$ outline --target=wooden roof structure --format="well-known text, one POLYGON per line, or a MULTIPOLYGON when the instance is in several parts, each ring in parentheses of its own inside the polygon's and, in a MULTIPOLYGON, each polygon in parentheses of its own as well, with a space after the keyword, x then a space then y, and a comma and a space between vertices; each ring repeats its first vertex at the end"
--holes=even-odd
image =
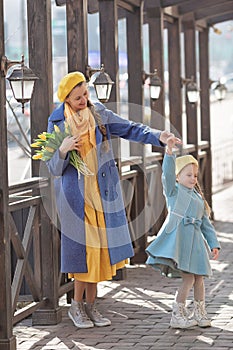
MULTIPOLYGON (((137 122, 144 122, 143 108, 135 110, 134 106, 144 106, 142 74, 143 70, 143 58, 142 27, 146 22, 148 26, 149 40, 149 60, 151 73, 156 68, 164 84, 164 29, 167 29, 168 47, 169 96, 169 116, 172 129, 182 137, 184 132, 182 124, 183 109, 184 103, 187 123, 187 143, 185 151, 191 153, 199 160, 201 173, 201 182, 208 200, 211 204, 212 177, 211 170, 210 106, 209 95, 209 55, 208 50, 209 28, 215 24, 233 19, 233 0, 69 0, 56 0, 57 6, 66 6, 67 49, 68 71, 80 70, 85 73, 88 62, 88 40, 87 19, 88 13, 99 13, 101 62, 105 65, 106 70, 115 82, 110 101, 114 109, 118 113, 118 106, 116 102, 120 102, 119 85, 118 38, 117 27, 119 18, 126 18, 127 27, 126 34, 127 44, 129 117, 137 122), (200 82, 200 105, 191 105, 187 99, 183 100, 181 73, 181 32, 184 40, 184 64, 185 78, 193 77, 200 82), (201 117, 201 135, 198 134, 197 119, 198 111, 201 117)), ((39 179, 39 163, 32 162, 32 172, 33 178, 9 188, 8 183, 5 77, 1 71, 0 80, 0 140, 1 150, 0 179, 0 275, 2 280, 0 302, 0 350, 16 350, 16 341, 12 330, 13 324, 32 314, 34 324, 55 324, 61 320, 61 310, 58 304, 59 296, 72 291, 72 283, 61 274, 59 268, 59 233, 44 210, 40 191, 41 187, 46 189, 45 201, 49 202, 52 191, 49 186, 49 179, 39 179), (29 290, 31 304, 24 309, 16 312, 16 307, 21 292, 24 278, 29 290), (48 266, 54 271, 52 278, 48 266)), ((153 210, 160 199, 156 197, 161 190, 158 164, 162 161, 163 155, 160 150, 153 148, 151 155, 146 155, 143 145, 130 144, 130 157, 126 162, 121 159, 120 143, 116 143, 115 153, 123 183, 124 196, 128 201, 126 212, 135 246, 136 257, 134 261, 144 261, 145 255, 146 234, 139 235, 151 228, 155 233, 158 227, 153 210), (123 165, 130 165, 130 172, 122 173, 123 165), (124 180, 131 181, 131 188, 124 186, 124 180), (140 220, 136 217, 142 213, 140 220)), ((31 105, 31 137, 35 138, 37 134, 47 129, 47 119, 53 108, 53 86, 51 16, 51 0, 27 0, 28 45, 30 67, 40 79, 36 83, 31 105)), ((150 126, 163 129, 165 125, 164 118, 158 119, 159 115, 165 116, 165 96, 163 91, 158 101, 151 101, 151 111, 150 126)), ((4 1, 0 0, 0 58, 5 55, 4 36, 4 1)))

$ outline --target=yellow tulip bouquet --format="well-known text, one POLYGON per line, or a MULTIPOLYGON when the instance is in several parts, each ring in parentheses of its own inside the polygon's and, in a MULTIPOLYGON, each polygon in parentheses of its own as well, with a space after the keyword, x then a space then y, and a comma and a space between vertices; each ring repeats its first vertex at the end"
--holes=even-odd
MULTIPOLYGON (((39 138, 34 139, 34 143, 30 144, 32 148, 40 148, 36 150, 35 149, 35 153, 32 157, 32 159, 37 160, 47 161, 51 159, 54 153, 60 146, 64 138, 71 135, 69 128, 65 121, 65 129, 63 133, 58 126, 54 125, 54 131, 51 133, 43 132, 37 136, 39 138)), ((93 174, 88 168, 78 152, 75 150, 73 150, 69 152, 70 154, 70 163, 75 167, 77 171, 80 177, 80 173, 88 176, 93 174)))

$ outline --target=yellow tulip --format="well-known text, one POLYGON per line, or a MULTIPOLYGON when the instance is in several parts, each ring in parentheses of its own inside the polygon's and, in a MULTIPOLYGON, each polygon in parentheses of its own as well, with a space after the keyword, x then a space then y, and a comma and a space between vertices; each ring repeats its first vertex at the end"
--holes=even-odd
POLYGON ((37 142, 36 143, 32 143, 30 146, 34 148, 42 146, 41 145, 41 144, 37 142))
POLYGON ((41 159, 42 158, 42 154, 35 154, 37 155, 33 155, 32 158, 32 159, 37 160, 41 159))
POLYGON ((39 134, 38 137, 39 138, 45 141, 46 141, 46 136, 43 134, 39 134))
POLYGON ((60 130, 58 126, 56 125, 54 125, 54 128, 55 132, 60 133, 60 130))

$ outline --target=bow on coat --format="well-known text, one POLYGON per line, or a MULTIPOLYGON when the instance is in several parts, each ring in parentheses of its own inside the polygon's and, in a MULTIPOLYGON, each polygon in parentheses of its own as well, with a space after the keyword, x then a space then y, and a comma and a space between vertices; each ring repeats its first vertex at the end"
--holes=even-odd
POLYGON ((199 227, 201 226, 202 221, 198 219, 191 217, 184 217, 183 220, 184 225, 188 225, 191 224, 198 228, 199 227))

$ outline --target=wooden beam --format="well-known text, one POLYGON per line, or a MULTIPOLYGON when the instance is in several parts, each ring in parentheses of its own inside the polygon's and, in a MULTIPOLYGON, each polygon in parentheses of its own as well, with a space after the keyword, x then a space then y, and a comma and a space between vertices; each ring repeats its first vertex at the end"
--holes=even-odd
POLYGON ((133 5, 129 3, 124 1, 125 0, 117 0, 117 5, 122 8, 128 11, 133 13, 134 12, 134 8, 135 8, 133 5))
POLYGON ((186 0, 161 0, 161 7, 164 7, 162 8, 166 7, 173 6, 185 3, 188 1, 186 0))
POLYGON ((99 10, 99 5, 98 0, 89 0, 88 3, 88 13, 93 14, 98 12, 99 10))
POLYGON ((233 20, 233 13, 229 13, 227 14, 214 16, 214 17, 207 19, 207 23, 209 26, 219 23, 227 21, 233 20))
MULTIPOLYGON (((144 24, 150 18, 157 17, 159 16, 162 9, 161 2, 160 0, 146 0, 144 6, 144 15, 145 19, 144 24)), ((177 6, 171 6, 163 8, 163 12, 164 16, 166 15, 168 18, 170 15, 170 18, 174 17, 178 17, 179 15, 177 10, 177 6)))
POLYGON ((55 0, 56 5, 59 6, 65 6, 66 2, 66 0, 55 0))
MULTIPOLYGON (((209 9, 214 6, 219 5, 219 0, 204 0, 206 1, 200 0, 196 0, 194 1, 188 1, 185 3, 178 6, 178 10, 180 15, 183 15, 190 12, 194 12, 204 8, 209 9)), ((232 2, 232 0, 222 0, 221 2, 221 6, 226 3, 232 2)))
POLYGON ((132 6, 140 8, 141 5, 144 0, 124 0, 124 2, 132 5, 132 6))
POLYGON ((201 31, 207 28, 208 28, 207 20, 206 19, 202 19, 200 20, 195 22, 196 28, 196 30, 201 31))
POLYGON ((170 18, 174 18, 172 17, 178 18, 179 16, 179 14, 177 6, 170 6, 172 7, 168 7, 164 8, 164 17, 165 15, 167 19, 170 15, 170 18))
POLYGON ((68 72, 76 71, 80 71, 85 73, 86 67, 88 63, 88 45, 87 22, 87 0, 78 0, 80 1, 72 0, 66 0, 66 11, 67 33, 67 41, 68 63, 68 72))
POLYGON ((118 20, 125 18, 126 18, 127 14, 127 11, 122 8, 118 7, 118 20))
POLYGON ((212 7, 208 7, 200 10, 195 11, 194 17, 195 15, 195 20, 197 20, 205 18, 210 18, 217 15, 221 15, 231 13, 233 12, 233 2, 229 2, 222 4, 222 3, 212 7))

